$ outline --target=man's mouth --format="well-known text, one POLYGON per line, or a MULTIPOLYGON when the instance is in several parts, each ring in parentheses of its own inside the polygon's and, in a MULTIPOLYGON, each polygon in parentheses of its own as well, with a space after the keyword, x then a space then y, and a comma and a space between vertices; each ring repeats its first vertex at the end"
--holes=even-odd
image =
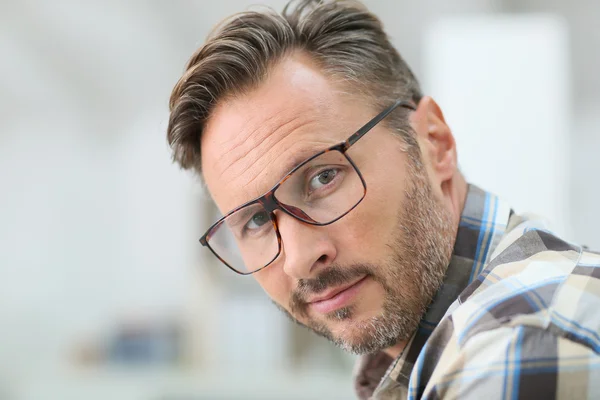
POLYGON ((365 275, 347 284, 333 288, 317 296, 314 296, 307 301, 310 308, 319 313, 324 314, 330 313, 347 305, 358 293, 369 276, 365 275))

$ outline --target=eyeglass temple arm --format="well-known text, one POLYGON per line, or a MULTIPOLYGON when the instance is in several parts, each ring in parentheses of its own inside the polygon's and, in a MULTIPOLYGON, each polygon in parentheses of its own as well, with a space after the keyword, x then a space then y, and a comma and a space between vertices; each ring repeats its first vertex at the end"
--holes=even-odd
POLYGON ((392 105, 383 111, 362 127, 356 132, 347 139, 345 143, 344 148, 346 150, 359 140, 363 136, 375 126, 384 119, 399 106, 415 111, 416 109, 413 103, 406 101, 398 100, 392 105))

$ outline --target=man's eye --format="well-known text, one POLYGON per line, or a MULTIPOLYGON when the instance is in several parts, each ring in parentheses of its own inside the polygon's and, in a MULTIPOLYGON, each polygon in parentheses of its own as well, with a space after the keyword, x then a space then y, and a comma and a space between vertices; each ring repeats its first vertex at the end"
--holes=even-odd
POLYGON ((327 169, 320 172, 311 179, 309 183, 309 189, 311 192, 319 189, 331 183, 335 178, 338 173, 337 169, 327 169))
POLYGON ((254 214, 246 224, 245 229, 250 231, 258 229, 270 221, 269 215, 266 211, 262 211, 254 214))

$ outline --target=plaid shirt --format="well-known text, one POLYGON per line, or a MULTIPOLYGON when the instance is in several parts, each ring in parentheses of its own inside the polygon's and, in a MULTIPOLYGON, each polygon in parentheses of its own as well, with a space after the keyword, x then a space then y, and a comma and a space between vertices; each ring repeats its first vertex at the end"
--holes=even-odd
POLYGON ((517 398, 564 399, 600 399, 600 312, 600 255, 559 239, 548 231, 539 218, 516 216, 505 202, 471 185, 458 230, 453 256, 443 284, 422 320, 418 329, 397 359, 393 360, 383 352, 360 357, 356 367, 355 386, 359 399, 513 399, 517 398))

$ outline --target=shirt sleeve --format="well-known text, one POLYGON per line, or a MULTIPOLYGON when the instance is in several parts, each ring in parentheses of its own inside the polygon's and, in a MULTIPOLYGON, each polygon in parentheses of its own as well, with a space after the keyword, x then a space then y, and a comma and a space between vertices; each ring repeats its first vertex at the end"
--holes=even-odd
POLYGON ((502 327, 479 333, 470 338, 461 346, 457 337, 450 340, 431 374, 422 394, 423 399, 495 400, 530 399, 591 399, 600 399, 600 357, 588 344, 571 340, 540 328, 524 326, 502 327))

